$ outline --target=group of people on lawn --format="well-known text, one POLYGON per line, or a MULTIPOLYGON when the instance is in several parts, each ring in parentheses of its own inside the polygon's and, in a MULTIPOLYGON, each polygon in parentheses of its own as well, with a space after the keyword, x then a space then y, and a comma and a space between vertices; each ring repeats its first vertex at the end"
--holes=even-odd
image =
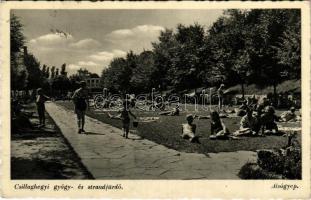
MULTIPOLYGON (((252 108, 247 106, 243 107, 245 114, 240 121, 240 128, 231 134, 229 130, 221 118, 219 113, 215 110, 210 112, 210 117, 205 117, 211 119, 211 132, 210 139, 227 139, 231 138, 235 139, 241 136, 261 136, 277 134, 279 133, 278 127, 276 123, 277 121, 281 122, 298 121, 301 119, 295 113, 296 108, 291 107, 289 111, 284 111, 280 116, 276 116, 274 107, 271 105, 264 106, 260 104, 252 108)), ((197 128, 195 124, 193 124, 194 119, 198 116, 189 114, 186 117, 187 123, 183 124, 182 138, 188 139, 192 142, 199 142, 198 137, 195 133, 197 128)))
MULTIPOLYGON (((226 139, 231 137, 233 138, 239 136, 262 136, 268 134, 274 134, 278 132, 276 121, 288 121, 296 119, 295 108, 293 107, 288 111, 284 112, 279 118, 275 114, 275 110, 272 105, 267 105, 268 102, 264 99, 257 104, 249 106, 246 102, 239 109, 238 115, 244 114, 241 119, 240 124, 240 129, 231 134, 229 130, 221 119, 221 115, 215 110, 210 112, 210 116, 198 116, 190 114, 186 115, 186 123, 182 124, 182 132, 181 137, 192 142, 199 142, 198 136, 196 134, 197 127, 193 122, 195 118, 203 119, 206 118, 210 118, 211 122, 211 132, 210 139, 226 139)), ((75 108, 75 112, 77 116, 78 133, 80 134, 85 133, 84 127, 85 123, 85 113, 88 106, 88 90, 86 86, 86 82, 82 81, 79 88, 73 94, 72 98, 75 108)), ((130 116, 136 119, 136 117, 129 109, 129 103, 125 99, 123 106, 118 115, 114 116, 108 113, 108 116, 113 119, 118 119, 122 120, 123 130, 123 137, 128 138, 130 123, 130 116)), ((44 106, 44 102, 50 98, 44 95, 42 89, 38 89, 36 101, 40 124, 44 125, 45 121, 44 114, 45 110, 44 106)), ((161 115, 176 116, 180 114, 180 110, 178 105, 171 111, 163 112, 159 114, 161 115)), ((219 96, 219 108, 222 108, 223 92, 223 86, 222 84, 218 90, 219 96)))

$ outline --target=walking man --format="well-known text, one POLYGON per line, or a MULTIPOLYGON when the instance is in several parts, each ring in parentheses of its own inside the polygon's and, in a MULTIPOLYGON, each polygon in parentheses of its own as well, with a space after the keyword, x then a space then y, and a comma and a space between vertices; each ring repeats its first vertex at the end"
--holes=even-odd
POLYGON ((50 99, 48 96, 44 95, 42 88, 38 88, 37 90, 36 101, 37 110, 39 118, 39 123, 40 125, 38 126, 43 127, 45 126, 45 102, 50 99))
POLYGON ((88 106, 88 90, 86 86, 86 82, 85 81, 81 81, 80 84, 80 88, 75 91, 72 97, 74 104, 75 108, 75 112, 77 116, 78 132, 79 134, 84 133, 85 133, 84 127, 85 123, 85 113, 88 106))

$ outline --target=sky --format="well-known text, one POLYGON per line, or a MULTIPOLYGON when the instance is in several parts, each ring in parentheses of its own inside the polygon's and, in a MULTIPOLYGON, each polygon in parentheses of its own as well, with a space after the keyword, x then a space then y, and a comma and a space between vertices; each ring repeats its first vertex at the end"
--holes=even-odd
POLYGON ((136 53, 152 49, 151 42, 156 42, 160 32, 166 28, 173 29, 179 24, 189 25, 196 22, 205 27, 206 29, 212 25, 223 12, 223 10, 150 10, 13 10, 12 13, 20 18, 23 25, 23 32, 26 38, 26 43, 29 52, 33 54, 39 61, 43 65, 60 67, 63 63, 67 63, 67 70, 71 75, 81 68, 86 68, 91 72, 101 74, 102 70, 107 67, 113 58, 125 56, 127 51, 132 50, 136 53))

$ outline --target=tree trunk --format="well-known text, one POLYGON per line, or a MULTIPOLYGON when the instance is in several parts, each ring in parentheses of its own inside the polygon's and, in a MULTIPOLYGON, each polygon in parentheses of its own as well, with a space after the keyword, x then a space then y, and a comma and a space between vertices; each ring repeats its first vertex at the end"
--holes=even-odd
POLYGON ((246 98, 244 97, 245 95, 244 87, 244 83, 241 83, 242 97, 243 100, 246 98))
POLYGON ((275 82, 274 81, 273 88, 273 102, 274 100, 273 104, 276 105, 277 101, 277 87, 276 89, 277 86, 275 82))

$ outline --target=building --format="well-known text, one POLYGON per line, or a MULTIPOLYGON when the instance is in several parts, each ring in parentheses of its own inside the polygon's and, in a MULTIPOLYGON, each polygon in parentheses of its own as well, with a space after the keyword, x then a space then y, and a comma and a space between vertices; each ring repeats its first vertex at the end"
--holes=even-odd
POLYGON ((86 79, 85 77, 86 84, 87 82, 87 87, 91 89, 96 88, 100 88, 100 78, 98 77, 93 77, 95 78, 91 77, 87 77, 86 79))

